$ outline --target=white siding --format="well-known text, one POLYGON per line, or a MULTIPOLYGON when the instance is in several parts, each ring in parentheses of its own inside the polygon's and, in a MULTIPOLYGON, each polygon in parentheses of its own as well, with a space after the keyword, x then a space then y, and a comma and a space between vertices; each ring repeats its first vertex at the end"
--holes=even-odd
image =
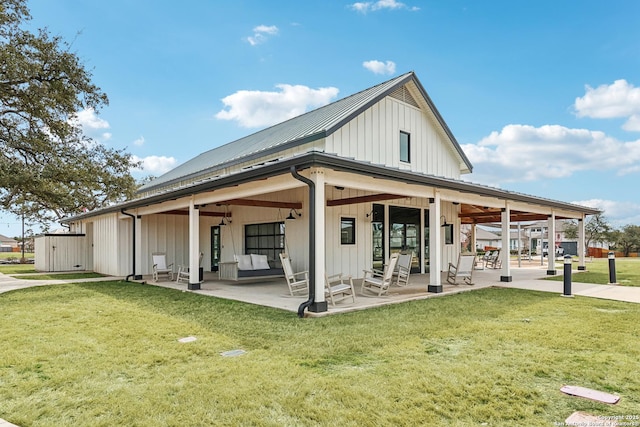
POLYGON ((88 244, 86 235, 44 235, 35 238, 35 264, 34 266, 37 271, 50 272, 90 270, 87 265, 88 255, 88 244))
POLYGON ((326 138, 326 152, 341 156, 416 172, 456 179, 460 178, 460 164, 448 140, 435 124, 419 109, 391 97, 386 97, 359 115, 340 129, 326 138), (411 143, 411 164, 399 162, 399 134, 401 130, 410 133, 411 143))
MULTIPOLYGON (((373 262, 372 250, 373 246, 372 240, 371 219, 365 216, 372 211, 372 203, 361 203, 331 207, 327 207, 325 223, 326 227, 325 237, 326 243, 326 273, 330 275, 338 273, 348 274, 356 278, 362 278, 364 269, 371 269, 373 262), (340 237, 340 222, 342 217, 350 217, 356 219, 356 245, 342 245, 340 237)), ((441 210, 448 223, 454 223, 454 244, 445 246, 444 239, 441 246, 442 254, 442 260, 441 271, 446 270, 449 262, 453 262, 457 259, 459 244, 459 221, 457 215, 457 207, 450 202, 443 202, 441 210)), ((428 199, 420 199, 412 198, 408 199, 395 200, 391 202, 377 202, 378 204, 428 209, 428 199)), ((326 190, 328 199, 338 199, 365 196, 367 192, 346 189, 341 191, 329 186, 326 190)), ((388 239, 388 229, 385 233, 385 239, 388 239)))
POLYGON ((119 265, 119 246, 118 213, 113 213, 93 218, 93 236, 94 240, 93 253, 94 272, 109 275, 118 276, 122 275, 119 265))

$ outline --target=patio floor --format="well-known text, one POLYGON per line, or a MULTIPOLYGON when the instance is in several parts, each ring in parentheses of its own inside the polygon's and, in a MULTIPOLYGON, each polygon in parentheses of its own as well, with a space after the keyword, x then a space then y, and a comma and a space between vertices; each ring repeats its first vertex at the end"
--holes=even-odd
MULTIPOLYGON (((442 273, 443 293, 427 293, 427 287, 429 283, 429 274, 411 274, 408 286, 401 287, 393 286, 389 289, 388 294, 379 297, 367 291, 363 294, 360 287, 361 280, 354 279, 354 285, 356 292, 356 300, 353 304, 350 299, 336 303, 335 307, 329 303, 328 311, 323 313, 306 313, 308 317, 322 316, 359 310, 380 306, 442 296, 495 286, 509 286, 510 283, 500 283, 501 269, 475 270, 473 277, 474 285, 451 285, 446 282, 446 273, 442 273)), ((189 292, 276 308, 296 313, 300 304, 306 301, 307 297, 297 296, 290 296, 286 282, 283 278, 256 279, 255 281, 241 281, 237 282, 217 280, 217 273, 205 272, 201 289, 189 292)), ((511 272, 514 286, 518 281, 528 281, 545 278, 546 274, 546 266, 540 266, 539 261, 527 264, 521 268, 512 267, 511 272)), ((185 283, 167 282, 157 282, 146 281, 150 284, 184 291, 187 287, 185 283)), ((558 289, 561 293, 562 282, 558 282, 558 289)))

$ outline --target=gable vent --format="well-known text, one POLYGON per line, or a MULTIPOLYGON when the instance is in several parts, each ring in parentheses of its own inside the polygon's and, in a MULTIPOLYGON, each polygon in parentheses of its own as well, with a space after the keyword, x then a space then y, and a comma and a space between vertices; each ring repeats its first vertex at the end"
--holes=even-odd
POLYGON ((406 86, 402 86, 390 94, 391 97, 398 99, 404 102, 417 108, 420 108, 418 104, 407 89, 406 90, 406 86))

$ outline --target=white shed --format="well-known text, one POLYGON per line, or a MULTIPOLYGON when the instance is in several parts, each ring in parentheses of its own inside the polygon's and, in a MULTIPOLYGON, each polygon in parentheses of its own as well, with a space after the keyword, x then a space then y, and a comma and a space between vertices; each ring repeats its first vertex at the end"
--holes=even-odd
POLYGON ((35 237, 35 270, 45 272, 74 271, 92 270, 93 266, 91 252, 88 247, 90 244, 86 234, 46 234, 35 237))

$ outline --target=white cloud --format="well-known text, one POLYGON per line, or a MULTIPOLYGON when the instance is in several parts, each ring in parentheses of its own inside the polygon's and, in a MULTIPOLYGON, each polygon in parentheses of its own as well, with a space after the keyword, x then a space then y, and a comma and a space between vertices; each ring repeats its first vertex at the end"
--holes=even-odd
POLYGON ((330 103, 337 95, 339 91, 336 87, 329 87, 314 89, 301 85, 280 84, 275 86, 281 91, 255 91, 241 90, 222 99, 225 108, 217 113, 215 117, 222 120, 234 120, 244 127, 260 127, 272 125, 286 120, 304 113, 310 109, 316 108, 330 103))
POLYGON ((601 85, 594 89, 588 85, 584 87, 586 91, 585 96, 576 98, 574 105, 575 112, 578 117, 602 118, 627 118, 627 122, 623 125, 623 129, 630 131, 640 131, 640 88, 634 86, 623 79, 614 81, 612 85, 601 85))
POLYGON ((527 181, 567 177, 579 171, 598 170, 615 170, 621 175, 637 172, 640 168, 640 140, 628 142, 621 142, 599 131, 592 131, 585 129, 574 129, 556 125, 548 125, 537 127, 525 125, 512 124, 506 126, 499 132, 495 131, 477 143, 463 145, 463 149, 475 167, 472 180, 497 185, 508 182, 527 181))
POLYGON ((152 174, 162 174, 174 168, 177 162, 174 157, 158 156, 153 155, 142 158, 134 155, 131 159, 135 162, 142 162, 141 168, 136 168, 136 170, 141 171, 152 174))
POLYGON ((392 10, 396 10, 403 9, 413 11, 417 11, 421 9, 416 6, 409 6, 404 3, 393 0, 380 0, 373 2, 357 2, 348 6, 353 10, 364 14, 370 11, 376 11, 385 9, 392 10))
POLYGON ((372 72, 376 74, 386 74, 390 75, 395 73, 396 69, 396 64, 392 61, 388 61, 384 62, 375 60, 367 61, 363 62, 363 67, 372 72))
POLYGON ((277 26, 272 26, 260 25, 253 28, 253 35, 246 38, 247 42, 253 46, 266 42, 269 36, 275 35, 279 32, 277 26))
POLYGON ((144 145, 145 141, 145 138, 142 136, 140 136, 140 137, 133 141, 133 144, 137 146, 141 146, 144 145))
POLYGON ((621 227, 628 224, 640 224, 640 204, 629 202, 624 202, 599 199, 588 199, 590 200, 575 201, 571 202, 576 204, 590 207, 602 210, 607 221, 615 227, 621 227))
POLYGON ((74 116, 70 118, 69 122, 76 126, 80 126, 84 134, 94 139, 105 141, 111 138, 112 134, 109 132, 102 132, 102 130, 111 128, 108 122, 98 116, 93 108, 88 108, 78 112, 74 116))

